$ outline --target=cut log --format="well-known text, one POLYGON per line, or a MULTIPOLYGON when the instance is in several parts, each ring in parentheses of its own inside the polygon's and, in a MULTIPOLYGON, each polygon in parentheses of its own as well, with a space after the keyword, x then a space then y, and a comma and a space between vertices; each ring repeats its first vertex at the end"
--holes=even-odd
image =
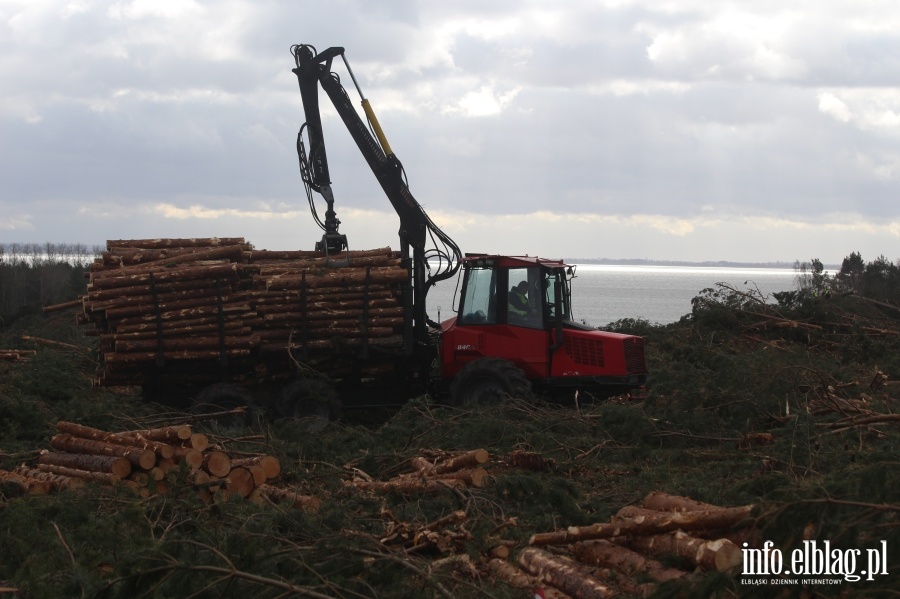
POLYGON ((171 458, 175 452, 171 445, 150 440, 135 432, 112 433, 84 425, 60 420, 56 425, 57 431, 77 437, 87 439, 91 439, 124 446, 139 447, 151 450, 161 458, 171 458))
POLYGON ((696 566, 704 570, 714 570, 721 571, 730 569, 742 563, 742 551, 733 541, 724 538, 715 540, 699 539, 681 531, 677 531, 671 534, 616 538, 615 542, 646 554, 659 557, 667 555, 674 555, 686 559, 696 566))
POLYGON ((203 462, 202 466, 210 475, 222 478, 226 477, 232 469, 232 460, 228 454, 219 450, 215 450, 203 454, 203 462))
POLYGON ((30 342, 49 347, 66 350, 85 351, 85 347, 44 338, 25 335, 22 335, 21 338, 23 341, 30 342))
POLYGON ((0 361, 15 362, 25 362, 35 355, 36 355, 36 351, 32 350, 0 350, 0 361))
POLYGON ((89 284, 89 290, 105 290, 124 287, 150 285, 151 273, 155 283, 203 279, 215 280, 216 277, 232 277, 237 275, 237 266, 231 262, 217 265, 199 266, 194 265, 169 269, 164 269, 154 272, 144 272, 136 274, 122 274, 93 278, 89 284))
POLYGON ((207 435, 199 433, 193 433, 190 438, 189 443, 192 448, 202 452, 206 450, 209 446, 209 440, 207 435))
MULTIPOLYGON (((287 261, 316 259, 322 257, 322 252, 310 250, 293 250, 289 251, 279 250, 252 250, 249 254, 248 259, 252 259, 254 263, 269 261, 287 261)), ((350 250, 338 253, 331 256, 332 259, 341 261, 347 258, 351 259, 359 257, 376 256, 392 256, 396 254, 390 247, 384 247, 367 250, 350 250)))
POLYGON ((577 543, 572 546, 572 554, 580 561, 587 564, 604 567, 608 567, 633 577, 647 575, 658 581, 665 581, 678 579, 684 577, 687 573, 681 570, 667 567, 658 561, 647 557, 626 547, 604 540, 596 540, 577 543))
POLYGON ((114 321, 117 328, 130 325, 151 323, 156 327, 158 322, 166 322, 179 323, 206 317, 217 317, 221 309, 222 315, 235 318, 252 316, 250 302, 242 301, 224 303, 220 306, 216 305, 209 305, 164 311, 157 314, 149 314, 122 318, 114 321))
POLYGON ((612 520, 629 520, 638 517, 653 517, 665 512, 661 512, 658 510, 650 509, 633 505, 628 505, 619 509, 613 517, 612 520))
POLYGON ((121 298, 141 295, 150 297, 152 302, 152 294, 155 290, 157 294, 173 293, 201 289, 209 290, 210 284, 209 280, 200 279, 198 280, 176 281, 156 284, 152 287, 147 283, 130 286, 119 287, 110 289, 89 289, 87 294, 82 298, 86 308, 86 313, 90 312, 90 308, 93 302, 112 300, 116 300, 121 298))
POLYGON ((33 479, 16 473, 4 470, 0 470, 0 485, 6 486, 8 485, 15 489, 20 493, 36 495, 47 495, 52 489, 52 485, 46 481, 33 479))
POLYGON ((424 477, 414 478, 408 477, 406 478, 398 478, 387 481, 354 481, 350 483, 358 489, 382 493, 394 492, 406 495, 412 495, 438 493, 454 488, 466 487, 463 481, 452 479, 435 479, 424 477))
POLYGON ((260 341, 259 337, 254 335, 238 336, 229 335, 221 337, 210 335, 206 336, 195 336, 176 338, 164 338, 161 342, 156 339, 118 340, 114 341, 114 352, 154 352, 162 346, 163 351, 190 351, 195 350, 218 349, 222 343, 229 349, 251 349, 258 346, 260 341))
MULTIPOLYGON (((178 252, 173 255, 160 256, 164 261, 166 266, 170 267, 171 265, 220 259, 227 259, 233 261, 241 261, 243 257, 243 244, 229 244, 208 249, 185 253, 178 252)), ((142 269, 153 268, 159 268, 159 264, 151 263, 136 263, 117 269, 113 269, 113 272, 120 272, 124 271, 133 272, 138 272, 142 269)), ((134 255, 130 258, 134 260, 134 255)))
MULTIPOLYGON (((293 275, 274 276, 267 279, 265 289, 270 290, 283 290, 294 289, 299 290, 303 284, 312 289, 335 287, 340 288, 355 285, 361 285, 365 283, 367 276, 366 269, 341 269, 331 272, 326 272, 318 276, 314 275, 304 277, 293 275)), ((373 283, 402 283, 408 280, 408 273, 405 268, 373 267, 368 274, 369 280, 373 283)))
POLYGON ((183 441, 190 439, 192 434, 192 429, 189 424, 180 425, 158 428, 133 431, 148 439, 171 444, 177 444, 183 441))
POLYGON ((206 472, 200 469, 194 469, 188 473, 187 479, 189 483, 197 487, 206 488, 210 480, 210 475, 206 472))
POLYGON ((435 464, 431 469, 427 471, 427 475, 438 475, 456 471, 465 468, 475 468, 487 462, 490 458, 489 453, 483 449, 476 449, 441 461, 435 464))
MULTIPOLYGON (((110 365, 143 363, 144 362, 152 362, 156 360, 158 356, 158 352, 111 353, 104 354, 104 363, 110 365)), ((219 350, 185 350, 181 351, 166 351, 161 353, 166 360, 179 360, 183 361, 200 360, 219 359, 222 354, 219 350)), ((230 349, 223 352, 226 356, 235 358, 250 355, 252 350, 246 349, 230 349)))
POLYGON ((107 455, 127 458, 133 465, 145 470, 152 468, 156 463, 157 458, 155 453, 151 450, 138 447, 132 447, 76 437, 66 434, 56 434, 51 439, 51 446, 56 450, 74 453, 83 453, 97 455, 107 455))
POLYGON ((538 587, 542 589, 545 599, 570 599, 570 596, 558 590, 551 587, 546 587, 543 582, 539 579, 526 573, 516 566, 503 559, 494 558, 488 562, 488 566, 492 573, 499 579, 513 587, 532 590, 538 587))
POLYGON ((244 498, 248 497, 255 487, 255 485, 252 473, 247 468, 241 467, 233 467, 226 477, 225 489, 228 493, 240 496, 244 498))
POLYGON ((715 505, 698 501, 688 497, 673 495, 657 491, 648 494, 641 503, 642 507, 652 510, 663 511, 693 511, 713 509, 720 507, 715 505))
POLYGON ((254 486, 257 486, 266 482, 267 478, 265 471, 263 467, 257 464, 246 467, 250 472, 252 476, 253 480, 254 486))
POLYGON ((77 488, 84 485, 84 480, 66 475, 52 473, 32 468, 27 467, 23 465, 18 467, 15 472, 30 479, 44 481, 50 484, 53 491, 77 488))
POLYGON ((103 473, 111 473, 120 478, 125 478, 131 473, 132 463, 126 458, 114 456, 53 452, 43 450, 39 456, 38 464, 55 465, 80 470, 103 473))
POLYGON ((62 310, 72 308, 81 307, 82 303, 81 299, 76 300, 72 300, 70 301, 48 306, 44 306, 42 310, 44 313, 48 313, 62 310))
POLYGON ((481 488, 487 483, 488 473, 485 468, 469 468, 445 473, 439 476, 445 479, 452 479, 459 480, 470 486, 481 488))
POLYGON ((79 469, 51 464, 38 464, 37 469, 41 471, 90 481, 99 482, 103 484, 114 485, 120 483, 123 479, 116 474, 83 470, 79 469))
POLYGON ((170 458, 162 459, 158 460, 157 467, 161 470, 166 474, 171 471, 177 469, 178 466, 174 458, 170 458))
POLYGON ((134 471, 129 475, 128 480, 133 482, 142 487, 147 487, 149 483, 150 479, 147 473, 138 471, 134 471))
POLYGON ((530 544, 537 545, 565 544, 592 539, 608 539, 613 537, 622 536, 661 534, 680 529, 686 531, 718 529, 728 529, 752 514, 753 506, 732 507, 686 512, 670 512, 619 520, 582 527, 571 527, 564 531, 536 534, 531 537, 530 544))
POLYGON ((526 548, 519 554, 518 563, 524 570, 576 599, 603 599, 615 595, 615 590, 594 577, 587 567, 563 556, 558 556, 536 548, 526 548))
POLYGON ((419 472, 425 474, 434 467, 434 463, 421 456, 414 456, 409 460, 410 467, 419 472))
POLYGON ((320 500, 314 496, 305 495, 286 489, 277 488, 266 484, 255 487, 259 490, 260 496, 277 503, 285 503, 295 508, 307 511, 314 512, 318 510, 321 504, 320 500))
POLYGON ((202 452, 199 451, 190 447, 175 447, 175 453, 174 458, 177 463, 184 463, 192 469, 200 468, 203 464, 204 458, 202 452))
POLYGON ((216 247, 227 245, 247 245, 244 238, 166 238, 119 240, 107 240, 106 245, 109 252, 120 252, 124 249, 151 249, 174 248, 193 248, 216 247))
POLYGON ((232 459, 232 465, 235 466, 249 467, 258 466, 262 468, 268 481, 275 478, 281 473, 280 461, 276 457, 269 455, 264 455, 245 458, 232 459))
POLYGON ((554 460, 544 457, 536 452, 520 450, 515 450, 506 456, 506 460, 512 467, 534 471, 543 471, 551 469, 554 464, 554 460))

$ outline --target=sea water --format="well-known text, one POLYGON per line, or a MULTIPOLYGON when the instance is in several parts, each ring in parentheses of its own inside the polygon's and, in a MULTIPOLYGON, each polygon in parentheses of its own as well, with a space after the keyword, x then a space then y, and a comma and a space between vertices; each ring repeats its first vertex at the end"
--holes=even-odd
MULTIPOLYGON (((796 289, 797 272, 792 269, 680 266, 628 266, 583 264, 576 266, 576 276, 572 281, 573 319, 595 326, 602 326, 621 319, 643 319, 653 323, 665 324, 678 321, 681 317, 691 312, 691 300, 704 289, 714 287, 721 282, 742 291, 752 291, 774 303, 771 293, 796 289)), ((430 318, 444 320, 454 315, 458 302, 457 279, 440 283, 429 292, 427 304, 430 318)))

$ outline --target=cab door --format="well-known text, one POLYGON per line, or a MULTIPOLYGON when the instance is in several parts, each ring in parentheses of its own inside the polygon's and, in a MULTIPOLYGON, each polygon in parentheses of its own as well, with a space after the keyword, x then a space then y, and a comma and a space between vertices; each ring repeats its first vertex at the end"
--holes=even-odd
POLYGON ((549 332, 544 324, 544 294, 541 270, 538 266, 518 267, 471 267, 466 270, 459 311, 455 326, 445 332, 443 364, 445 376, 452 377, 465 364, 481 357, 490 356, 507 359, 521 368, 529 379, 549 377, 549 332), (523 292, 525 304, 518 294, 523 292), (518 286, 521 291, 511 291, 518 286))

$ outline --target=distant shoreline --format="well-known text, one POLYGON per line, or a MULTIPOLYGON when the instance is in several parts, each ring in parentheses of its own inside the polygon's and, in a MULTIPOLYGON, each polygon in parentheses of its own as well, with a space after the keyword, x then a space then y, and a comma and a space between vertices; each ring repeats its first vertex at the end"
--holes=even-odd
MULTIPOLYGON (((667 260, 637 259, 581 258, 568 258, 563 260, 567 264, 576 264, 616 265, 629 266, 674 266, 697 267, 736 268, 764 268, 793 270, 796 262, 767 262, 759 263, 723 261, 704 261, 700 262, 667 260)), ((825 270, 839 270, 841 265, 824 265, 825 270)))

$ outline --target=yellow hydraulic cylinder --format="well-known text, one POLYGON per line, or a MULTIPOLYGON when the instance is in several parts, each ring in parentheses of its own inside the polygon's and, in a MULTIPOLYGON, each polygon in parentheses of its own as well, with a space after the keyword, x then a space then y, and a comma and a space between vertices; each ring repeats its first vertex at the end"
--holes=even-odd
POLYGON ((393 153, 375 114, 368 100, 364 98, 362 101, 362 105, 368 119, 372 126, 376 136, 383 149, 387 155, 392 155, 393 153))

